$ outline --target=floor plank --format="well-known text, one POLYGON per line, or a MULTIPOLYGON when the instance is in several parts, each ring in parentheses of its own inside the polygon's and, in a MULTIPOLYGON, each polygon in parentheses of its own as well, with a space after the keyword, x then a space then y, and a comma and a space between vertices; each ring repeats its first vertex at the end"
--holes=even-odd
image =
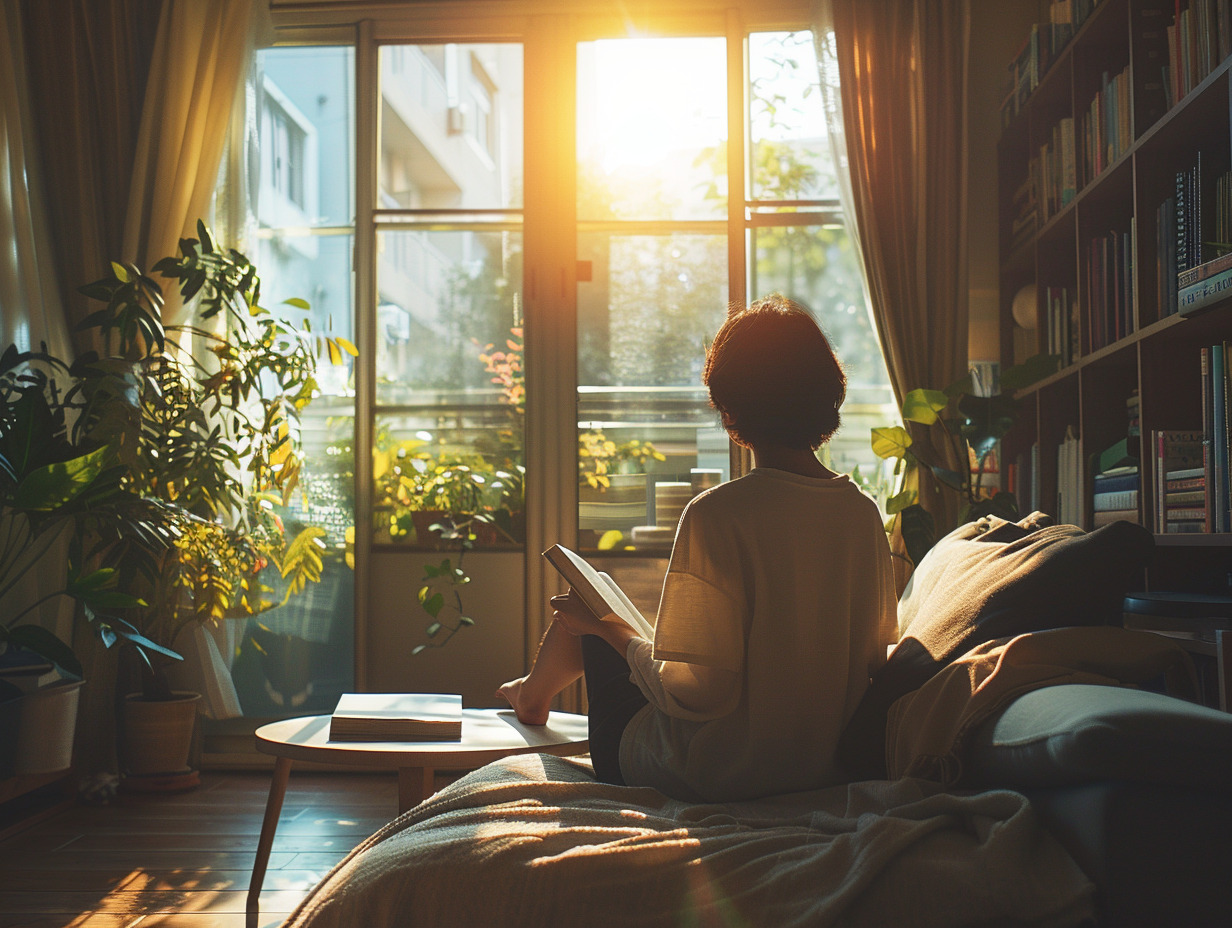
MULTIPOLYGON (((0 928, 246 928, 246 899, 269 786, 269 773, 206 771, 199 788, 181 794, 121 795, 107 806, 74 805, 0 841, 0 928)), ((397 783, 394 774, 292 774, 261 894, 258 928, 278 927, 318 881, 357 845, 397 815, 397 783)))

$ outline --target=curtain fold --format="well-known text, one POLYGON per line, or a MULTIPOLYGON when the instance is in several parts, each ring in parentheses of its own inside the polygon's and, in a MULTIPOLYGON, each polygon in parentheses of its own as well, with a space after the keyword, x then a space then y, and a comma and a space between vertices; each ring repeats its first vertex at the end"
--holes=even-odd
MULTIPOLYGON (((0 0, 0 351, 12 344, 23 350, 39 349, 43 344, 52 355, 64 359, 72 357, 55 274, 28 83, 21 8, 18 0, 0 0)), ((10 617, 63 588, 69 538, 62 532, 57 542, 4 598, 10 617)), ((23 621, 37 622, 67 642, 72 640, 75 603, 62 595, 44 602, 23 621)), ((8 515, 0 518, 0 535, 8 536, 8 518, 25 518, 8 515)))
MULTIPOLYGON (((839 169, 843 205, 861 255, 867 291, 897 399, 916 387, 943 389, 967 373, 967 66, 969 35, 969 0, 889 0, 870 4, 861 0, 820 0, 814 6, 814 25, 824 102, 839 169)), ((960 502, 927 475, 921 480, 920 501, 934 516, 939 534, 954 526, 960 502)), ((928 429, 912 425, 913 439, 931 448, 931 458, 957 472, 967 468, 939 427, 928 429)))
POLYGON ((161 0, 23 0, 23 27, 31 95, 45 181, 54 258, 61 282, 61 297, 75 351, 103 348, 72 329, 93 309, 75 288, 102 277, 120 252, 137 132, 161 0))
MULTIPOLYGON (((234 107, 252 56, 256 15, 252 0, 167 0, 161 15, 133 164, 122 250, 124 257, 146 268, 164 256, 175 254, 181 237, 196 237, 196 221, 207 218, 234 107)), ((163 321, 170 324, 184 322, 184 311, 174 294, 167 294, 163 321)))
POLYGON ((21 10, 18 0, 0 0, 0 187, 0 346, 17 343, 22 348, 37 348, 44 343, 55 357, 68 358, 69 343, 52 256, 51 241, 43 194, 41 165, 35 141, 34 121, 28 93, 21 10))

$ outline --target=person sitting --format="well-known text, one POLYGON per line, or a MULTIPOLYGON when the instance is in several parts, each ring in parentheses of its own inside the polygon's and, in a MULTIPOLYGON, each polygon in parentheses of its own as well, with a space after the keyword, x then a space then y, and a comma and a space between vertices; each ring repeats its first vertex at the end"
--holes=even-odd
POLYGON ((748 474, 705 491, 688 503, 679 520, 651 643, 622 622, 601 621, 571 592, 551 598, 553 616, 529 673, 498 688, 523 723, 544 724, 552 698, 584 674, 588 697, 591 753, 596 777, 603 782, 654 787, 671 796, 690 801, 730 801, 819 788, 846 780, 834 757, 837 740, 895 635, 896 601, 889 548, 878 507, 848 478, 822 465, 815 452, 838 428, 847 379, 825 335, 807 310, 778 293, 731 311, 707 352, 703 380, 731 440, 751 450, 754 466, 748 474))

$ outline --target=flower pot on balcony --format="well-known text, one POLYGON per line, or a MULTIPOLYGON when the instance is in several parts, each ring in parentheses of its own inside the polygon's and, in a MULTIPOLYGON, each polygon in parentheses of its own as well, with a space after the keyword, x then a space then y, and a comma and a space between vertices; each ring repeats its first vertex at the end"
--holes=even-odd
POLYGON ((440 545, 440 530, 433 530, 431 526, 442 522, 448 513, 442 510, 416 510, 410 513, 415 530, 416 544, 427 547, 436 547, 440 545))

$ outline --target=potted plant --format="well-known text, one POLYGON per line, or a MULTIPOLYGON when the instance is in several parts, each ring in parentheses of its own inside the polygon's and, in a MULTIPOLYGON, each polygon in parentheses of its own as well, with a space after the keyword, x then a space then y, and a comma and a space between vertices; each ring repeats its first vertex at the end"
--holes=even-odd
POLYGON ((153 576, 160 556, 174 544, 175 536, 168 509, 155 500, 144 499, 127 485, 115 445, 100 442, 92 433, 97 423, 116 407, 132 403, 131 382, 88 355, 72 366, 44 351, 28 352, 9 344, 0 357, 0 573, 0 647, 10 668, 28 671, 0 680, 0 742, 13 753, 0 758, 0 768, 11 773, 32 773, 68 768, 83 668, 70 647, 38 621, 44 604, 65 598, 78 601, 82 618, 93 626, 108 647, 123 640, 143 653, 176 656, 112 613, 117 609, 140 605, 140 599, 117 588, 117 574, 109 560, 122 549, 134 571, 153 576))
POLYGON ((975 394, 970 374, 942 391, 920 388, 905 394, 901 410, 903 421, 926 427, 939 425, 945 441, 951 445, 956 460, 971 462, 971 466, 960 471, 944 466, 918 445, 906 427, 892 426, 872 429, 872 450, 882 459, 895 460, 895 473, 899 478, 899 491, 887 501, 886 512, 892 517, 886 531, 899 531, 911 563, 915 566, 939 537, 932 515, 918 502, 920 479, 932 479, 944 490, 960 495, 959 524, 993 514, 1011 520, 1019 518, 1017 498, 1011 493, 983 486, 987 461, 1000 440, 1012 429, 1017 416, 1017 406, 1012 393, 1056 370, 1059 360, 1056 356, 1038 355, 1001 373, 1001 393, 986 396, 975 394))
POLYGON ((663 461, 667 458, 650 442, 634 439, 619 443, 607 437, 601 429, 591 429, 579 433, 578 445, 579 497, 579 529, 594 532, 596 538, 603 536, 605 545, 613 543, 616 531, 622 534, 634 526, 647 523, 647 464, 651 461, 663 461))
MULTIPOLYGON (((159 260, 152 270, 177 286, 183 302, 196 308, 192 324, 163 328, 163 293, 159 283, 133 265, 112 264, 112 275, 81 290, 104 305, 83 323, 97 328, 115 352, 106 365, 122 372, 136 399, 134 406, 113 406, 93 426, 92 437, 115 448, 126 471, 121 484, 136 494, 158 502, 168 514, 176 535, 153 573, 141 570, 128 558, 116 558, 119 585, 142 600, 123 614, 138 631, 170 652, 186 629, 231 617, 256 614, 281 603, 321 577, 323 529, 310 525, 291 535, 277 513, 297 487, 301 461, 299 416, 315 394, 317 354, 326 352, 334 363, 356 350, 344 339, 314 337, 308 325, 290 325, 260 304, 260 276, 242 252, 217 248, 204 224, 198 222, 198 238, 181 240, 179 256, 159 260)), ((193 695, 173 693, 167 678, 165 656, 138 649, 141 692, 127 696, 124 731, 131 736, 140 728, 139 718, 176 711, 191 729, 193 695)), ((139 744, 131 742, 124 753, 129 772, 157 773, 137 757, 139 744)), ((166 723, 155 722, 156 733, 141 740, 146 747, 168 742, 166 723)), ((294 309, 308 309, 303 300, 287 300, 294 309)))

